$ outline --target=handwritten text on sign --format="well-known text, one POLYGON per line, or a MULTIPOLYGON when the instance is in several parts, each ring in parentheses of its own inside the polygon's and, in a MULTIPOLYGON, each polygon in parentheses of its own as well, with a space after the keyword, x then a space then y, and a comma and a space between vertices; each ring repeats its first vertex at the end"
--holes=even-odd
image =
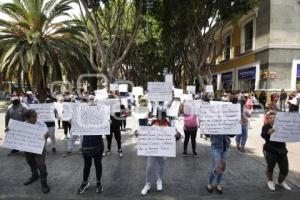
POLYGON ((200 106, 204 104, 205 103, 201 100, 186 100, 184 103, 184 114, 194 114, 198 115, 200 112, 200 106))
POLYGON ((283 142, 300 142, 300 114, 298 113, 279 112, 276 114, 276 118, 274 123, 274 127, 275 131, 271 136, 270 140, 272 141, 283 142))
POLYGON ((38 154, 42 154, 43 149, 45 144, 44 134, 47 133, 48 130, 46 126, 43 127, 32 124, 27 123, 14 120, 11 119, 8 126, 9 130, 6 134, 3 146, 7 148, 20 150, 21 151, 34 153, 38 154))
POLYGON ((138 145, 138 156, 150 156, 171 157, 176 157, 176 143, 175 136, 176 132, 175 127, 156 127, 142 126, 139 128, 138 145))
POLYGON ((218 104, 214 105, 201 105, 200 107, 199 114, 200 126, 200 130, 202 134, 217 135, 237 135, 241 134, 241 109, 240 104, 218 104))
POLYGON ((109 135, 110 133, 110 122, 109 124, 110 116, 110 106, 106 105, 91 106, 85 105, 79 105, 74 113, 72 121, 72 126, 71 131, 73 135, 109 135))
POLYGON ((172 91, 172 87, 173 87, 171 83, 165 82, 148 82, 148 87, 147 87, 149 92, 148 95, 148 100, 153 101, 171 101, 173 97, 172 91))
POLYGON ((54 107, 53 103, 47 103, 43 104, 30 104, 30 108, 35 110, 36 111, 38 115, 38 119, 42 121, 53 121, 55 120, 54 107))

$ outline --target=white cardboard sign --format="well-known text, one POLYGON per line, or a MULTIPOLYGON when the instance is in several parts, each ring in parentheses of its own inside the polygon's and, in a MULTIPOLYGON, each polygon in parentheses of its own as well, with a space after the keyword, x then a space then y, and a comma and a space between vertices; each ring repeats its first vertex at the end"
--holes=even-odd
POLYGON ((300 114, 298 113, 284 112, 278 112, 275 119, 274 126, 275 131, 271 136, 270 140, 272 141, 283 142, 300 142, 300 114))
POLYGON ((170 127, 140 126, 138 132, 139 133, 138 140, 138 147, 137 145, 138 153, 137 151, 138 156, 149 156, 170 157, 176 157, 176 141, 175 137, 176 131, 175 127, 170 127))
POLYGON ((30 108, 35 110, 36 111, 38 116, 38 120, 44 121, 46 122, 51 121, 55 121, 55 118, 54 107, 53 103, 44 103, 42 104, 29 104, 29 106, 30 108))
POLYGON ((88 106, 90 105, 80 105, 76 108, 76 112, 74 112, 74 115, 72 120, 72 124, 71 131, 73 135, 109 135, 110 133, 110 106, 106 105, 88 106))
POLYGON ((199 109, 199 115, 198 115, 200 122, 200 130, 202 134, 215 135, 237 135, 241 134, 241 108, 240 104, 216 104, 214 105, 201 105, 199 109))
POLYGON ((43 149, 45 144, 44 134, 48 133, 48 129, 46 125, 44 126, 40 126, 33 124, 31 124, 14 120, 10 119, 8 126, 9 130, 6 134, 3 145, 3 147, 19 150, 21 151, 34 153, 38 154, 42 154, 43 149))

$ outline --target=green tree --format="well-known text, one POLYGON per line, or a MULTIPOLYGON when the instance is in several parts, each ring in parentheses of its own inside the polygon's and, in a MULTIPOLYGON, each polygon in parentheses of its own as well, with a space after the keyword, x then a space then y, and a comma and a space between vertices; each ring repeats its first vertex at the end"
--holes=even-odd
POLYGON ((73 0, 13 0, 13 3, 0 4, 0 12, 6 14, 8 18, 0 19, 0 46, 3 50, 0 67, 1 71, 6 77, 10 77, 16 74, 24 73, 28 83, 31 82, 35 86, 41 100, 45 100, 47 93, 47 86, 50 80, 61 80, 64 72, 72 76, 86 70, 90 65, 85 53, 88 49, 81 37, 84 29, 80 21, 72 19, 68 13, 71 8, 70 4, 73 0))

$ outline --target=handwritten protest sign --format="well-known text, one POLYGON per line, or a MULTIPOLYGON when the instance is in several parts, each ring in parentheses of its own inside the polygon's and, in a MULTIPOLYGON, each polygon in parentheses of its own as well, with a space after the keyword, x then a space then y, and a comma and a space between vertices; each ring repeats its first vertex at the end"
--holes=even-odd
POLYGON ((199 109, 200 130, 202 134, 217 135, 237 135, 241 134, 241 109, 240 104, 217 104, 213 105, 201 105, 199 109))
POLYGON ((63 114, 62 121, 70 121, 72 119, 73 113, 73 111, 77 108, 75 107, 79 104, 68 102, 63 102, 63 114))
POLYGON ((218 101, 210 101, 210 104, 213 104, 211 105, 216 104, 232 104, 232 102, 228 102, 218 101))
POLYGON ((183 97, 182 95, 180 99, 182 103, 187 100, 193 100, 193 95, 191 94, 183 94, 183 97))
POLYGON ((63 116, 63 103, 57 102, 55 102, 54 105, 54 107, 57 112, 58 117, 61 119, 63 116))
POLYGON ((118 91, 119 89, 119 85, 117 84, 110 84, 110 90, 113 91, 118 91))
POLYGON ((95 90, 95 100, 107 99, 108 98, 108 94, 106 88, 98 90, 95 90))
POLYGON ((148 82, 148 87, 147 87, 149 92, 148 95, 148 100, 153 101, 172 101, 173 97, 172 90, 172 84, 167 82, 148 82))
POLYGON ((183 96, 183 89, 174 88, 173 91, 174 89, 174 97, 179 98, 182 96, 183 96))
POLYGON ((201 100, 186 100, 184 103, 184 114, 194 114, 198 115, 200 112, 200 106, 204 104, 205 103, 201 100))
POLYGON ((16 149, 21 151, 34 153, 38 154, 42 154, 43 149, 45 144, 44 134, 46 134, 48 130, 49 129, 45 126, 40 126, 10 119, 8 126, 9 130, 6 134, 3 146, 4 147, 12 149, 16 149))
POLYGON ((120 99, 117 98, 113 99, 108 99, 95 101, 97 102, 97 105, 106 105, 110 106, 110 112, 113 113, 121 112, 121 108, 120 106, 121 104, 120 99))
POLYGON ((149 110, 148 106, 137 106, 136 108, 135 106, 132 112, 133 117, 137 119, 147 119, 149 116, 149 110))
POLYGON ((139 95, 143 95, 144 94, 143 87, 133 87, 132 90, 132 94, 136 96, 137 98, 139 95))
POLYGON ((173 86, 173 74, 166 74, 165 77, 165 82, 171 83, 173 86))
POLYGON ((188 85, 187 88, 187 93, 195 94, 196 92, 196 87, 192 85, 188 85))
POLYGON ((214 93, 213 85, 206 85, 205 87, 205 91, 208 93, 214 93))
POLYGON ((71 131, 73 135, 109 135, 110 133, 110 122, 109 124, 110 116, 110 106, 106 105, 88 106, 90 105, 79 105, 77 107, 72 120, 72 126, 71 131))
POLYGON ((55 119, 54 107, 53 103, 46 103, 44 104, 31 104, 29 105, 31 109, 33 109, 37 112, 38 116, 38 119, 42 121, 54 121, 55 119))
POLYGON ((137 151, 138 156, 150 156, 171 157, 176 157, 176 142, 175 137, 176 131, 175 127, 158 127, 140 126, 138 132, 139 133, 138 140, 138 153, 137 151))
POLYGON ((167 116, 176 117, 177 117, 179 113, 179 109, 181 102, 179 101, 173 101, 170 107, 170 108, 167 109, 167 116))
POLYGON ((275 119, 274 126, 275 131, 271 136, 270 140, 272 141, 283 142, 300 142, 300 114, 298 113, 282 112, 278 112, 275 119))
POLYGON ((119 87, 119 92, 128 92, 128 85, 126 84, 120 84, 119 87))

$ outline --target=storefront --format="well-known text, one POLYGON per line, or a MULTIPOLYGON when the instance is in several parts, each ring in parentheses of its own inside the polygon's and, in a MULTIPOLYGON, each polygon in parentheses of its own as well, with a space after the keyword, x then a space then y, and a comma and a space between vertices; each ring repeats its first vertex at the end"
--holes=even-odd
POLYGON ((251 67, 243 69, 238 70, 238 90, 243 91, 251 91, 255 90, 256 69, 255 65, 254 67, 251 67))
POLYGON ((300 89, 300 64, 297 64, 297 73, 296 86, 296 90, 299 91, 300 89))
POLYGON ((226 73, 222 73, 221 76, 221 89, 225 91, 230 91, 232 90, 233 78, 233 72, 228 72, 226 73))

